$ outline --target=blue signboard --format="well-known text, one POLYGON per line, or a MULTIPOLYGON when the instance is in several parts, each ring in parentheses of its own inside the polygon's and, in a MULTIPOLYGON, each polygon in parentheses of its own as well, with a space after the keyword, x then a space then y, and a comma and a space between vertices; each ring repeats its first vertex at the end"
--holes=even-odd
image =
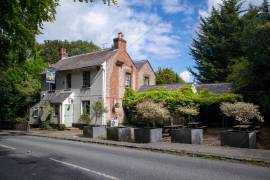
POLYGON ((46 72, 46 83, 55 84, 56 70, 53 68, 49 68, 46 72))

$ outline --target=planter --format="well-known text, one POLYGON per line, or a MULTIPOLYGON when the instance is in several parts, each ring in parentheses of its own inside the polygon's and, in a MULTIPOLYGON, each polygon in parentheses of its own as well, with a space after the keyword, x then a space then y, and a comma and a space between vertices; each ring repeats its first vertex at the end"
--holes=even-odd
POLYGON ((203 129, 184 128, 183 128, 179 128, 181 129, 172 129, 171 134, 171 142, 176 143, 196 144, 202 144, 203 140, 203 129))
POLYGON ((83 135, 87 137, 94 138, 102 139, 106 139, 106 127, 104 126, 84 126, 83 129, 83 135))
POLYGON ((29 129, 29 124, 27 123, 17 123, 14 125, 14 129, 17 130, 28 131, 29 129))
POLYGON ((138 143, 147 143, 158 142, 162 141, 162 128, 149 129, 141 128, 136 128, 135 130, 134 128, 134 132, 135 142, 138 143))
POLYGON ((221 146, 229 146, 241 148, 256 148, 256 131, 246 131, 248 132, 238 131, 229 130, 220 133, 221 146))
POLYGON ((107 128, 107 138, 108 140, 121 141, 125 141, 130 142, 131 140, 131 128, 127 127, 111 127, 107 128))

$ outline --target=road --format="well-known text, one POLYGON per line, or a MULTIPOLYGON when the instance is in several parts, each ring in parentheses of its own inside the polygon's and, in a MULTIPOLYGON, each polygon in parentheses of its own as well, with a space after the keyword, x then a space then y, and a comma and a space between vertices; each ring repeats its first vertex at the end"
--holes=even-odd
POLYGON ((220 161, 200 159, 201 158, 184 157, 154 152, 136 150, 132 149, 92 144, 61 140, 52 139, 22 135, 8 135, 0 135, 0 180, 29 180, 33 179, 48 180, 52 179, 57 180, 102 179, 126 179, 130 180, 137 179, 146 179, 163 180, 167 179, 188 180, 196 179, 203 180, 243 180, 270 180, 270 169, 256 166, 220 161))

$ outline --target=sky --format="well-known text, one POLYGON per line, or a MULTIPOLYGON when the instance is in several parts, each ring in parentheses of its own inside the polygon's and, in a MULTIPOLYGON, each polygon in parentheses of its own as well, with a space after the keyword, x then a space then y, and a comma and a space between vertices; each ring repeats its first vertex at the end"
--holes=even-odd
MULTIPOLYGON (((195 62, 190 54, 190 48, 193 38, 196 37, 196 31, 198 31, 200 16, 204 17, 208 16, 213 6, 218 8, 218 4, 223 0, 118 0, 118 6, 108 6, 103 4, 101 0, 97 0, 93 3, 80 3, 73 0, 61 0, 60 4, 57 8, 56 20, 52 22, 45 22, 41 33, 37 38, 37 42, 41 43, 45 40, 70 40, 68 41, 81 40, 90 41, 103 48, 111 47, 112 43, 118 32, 122 32, 127 42, 127 50, 133 60, 137 60, 148 59, 156 71, 158 67, 167 68, 173 68, 185 81, 190 82, 194 80, 192 76, 187 70, 188 67, 192 68, 195 64, 195 62)), ((249 3, 256 5, 261 4, 262 0, 246 0, 243 5, 243 9, 247 7, 249 3)))

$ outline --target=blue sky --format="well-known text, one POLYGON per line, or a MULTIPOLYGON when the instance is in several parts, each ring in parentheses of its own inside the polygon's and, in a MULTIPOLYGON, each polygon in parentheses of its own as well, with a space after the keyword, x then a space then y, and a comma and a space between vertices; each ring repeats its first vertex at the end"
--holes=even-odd
MULTIPOLYGON (((76 3, 72 0, 61 0, 60 5, 57 9, 56 19, 54 22, 46 23, 44 25, 43 33, 37 37, 38 42, 57 39, 64 40, 84 40, 93 42, 101 47, 110 47, 112 43, 112 39, 117 36, 118 32, 122 31, 127 42, 127 49, 130 55, 134 60, 147 59, 150 61, 154 69, 161 67, 168 67, 172 68, 178 73, 187 81, 192 81, 192 77, 187 71, 187 67, 191 67, 195 64, 190 52, 189 48, 198 29, 200 16, 207 16, 210 12, 212 6, 217 7, 221 0, 119 0, 119 6, 108 6, 101 4, 101 0, 96 0, 96 2, 87 4, 83 3, 76 3)), ((249 3, 260 4, 263 0, 246 0, 245 7, 249 3)))

